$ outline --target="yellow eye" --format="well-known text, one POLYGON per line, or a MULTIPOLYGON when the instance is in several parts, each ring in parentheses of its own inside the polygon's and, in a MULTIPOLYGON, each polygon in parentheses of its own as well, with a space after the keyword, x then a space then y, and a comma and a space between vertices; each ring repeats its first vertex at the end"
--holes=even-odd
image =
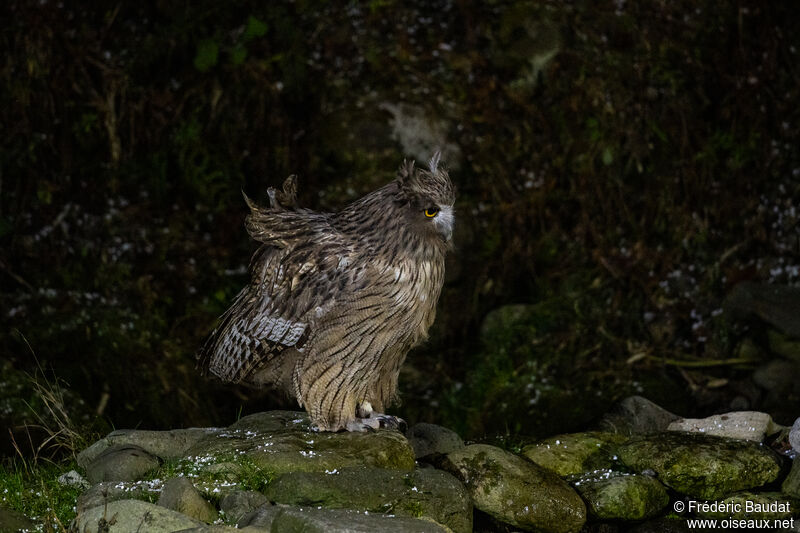
POLYGON ((434 217, 438 214, 439 210, 436 208, 429 208, 424 211, 425 216, 429 218, 433 218, 434 217))

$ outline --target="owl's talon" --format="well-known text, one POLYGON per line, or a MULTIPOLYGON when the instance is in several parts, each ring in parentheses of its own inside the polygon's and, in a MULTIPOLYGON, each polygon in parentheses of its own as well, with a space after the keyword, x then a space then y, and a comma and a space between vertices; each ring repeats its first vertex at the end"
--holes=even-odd
POLYGON ((395 416, 382 414, 373 412, 370 417, 356 418, 352 421, 348 422, 345 429, 351 432, 373 432, 380 429, 397 430, 404 432, 407 427, 407 423, 401 418, 395 416))

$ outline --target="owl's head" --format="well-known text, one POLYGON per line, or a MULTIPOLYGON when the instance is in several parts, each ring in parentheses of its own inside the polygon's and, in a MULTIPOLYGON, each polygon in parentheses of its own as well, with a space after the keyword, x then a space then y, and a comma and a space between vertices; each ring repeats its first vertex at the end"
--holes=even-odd
POLYGON ((441 153, 437 151, 429 161, 428 169, 417 168, 414 161, 404 161, 399 170, 397 179, 410 222, 424 234, 435 235, 440 237, 449 242, 453 232, 455 191, 447 171, 439 166, 441 153))

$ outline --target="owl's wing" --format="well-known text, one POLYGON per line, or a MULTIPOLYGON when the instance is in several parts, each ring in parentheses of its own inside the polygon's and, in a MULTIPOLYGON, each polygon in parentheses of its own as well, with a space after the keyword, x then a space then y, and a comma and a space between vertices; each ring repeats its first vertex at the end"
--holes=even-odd
POLYGON ((198 356, 199 366, 226 381, 239 382, 255 370, 267 365, 287 348, 294 348, 301 351, 316 320, 327 313, 342 291, 358 278, 358 270, 350 267, 353 251, 339 234, 328 225, 325 217, 317 214, 284 211, 276 214, 270 225, 252 223, 252 217, 248 217, 248 231, 264 243, 251 260, 251 283, 239 293, 230 309, 222 316, 221 323, 209 338, 198 356))

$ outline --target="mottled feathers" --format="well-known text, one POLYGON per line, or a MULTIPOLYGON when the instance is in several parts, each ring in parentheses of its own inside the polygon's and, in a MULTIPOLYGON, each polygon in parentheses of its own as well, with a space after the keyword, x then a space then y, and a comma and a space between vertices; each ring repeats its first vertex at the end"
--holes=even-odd
POLYGON ((313 422, 322 430, 359 429, 359 422, 389 405, 395 398, 399 369, 409 349, 427 337, 444 277, 444 258, 452 234, 454 191, 446 171, 439 169, 438 153, 427 170, 416 168, 413 162, 403 162, 396 180, 350 204, 338 213, 319 213, 296 206, 297 182, 294 176, 287 178, 281 191, 269 190, 270 207, 261 208, 245 197, 251 212, 245 223, 249 235, 261 244, 250 263, 251 282, 240 292, 198 354, 199 368, 229 382, 274 387, 284 390, 306 408, 313 422))

